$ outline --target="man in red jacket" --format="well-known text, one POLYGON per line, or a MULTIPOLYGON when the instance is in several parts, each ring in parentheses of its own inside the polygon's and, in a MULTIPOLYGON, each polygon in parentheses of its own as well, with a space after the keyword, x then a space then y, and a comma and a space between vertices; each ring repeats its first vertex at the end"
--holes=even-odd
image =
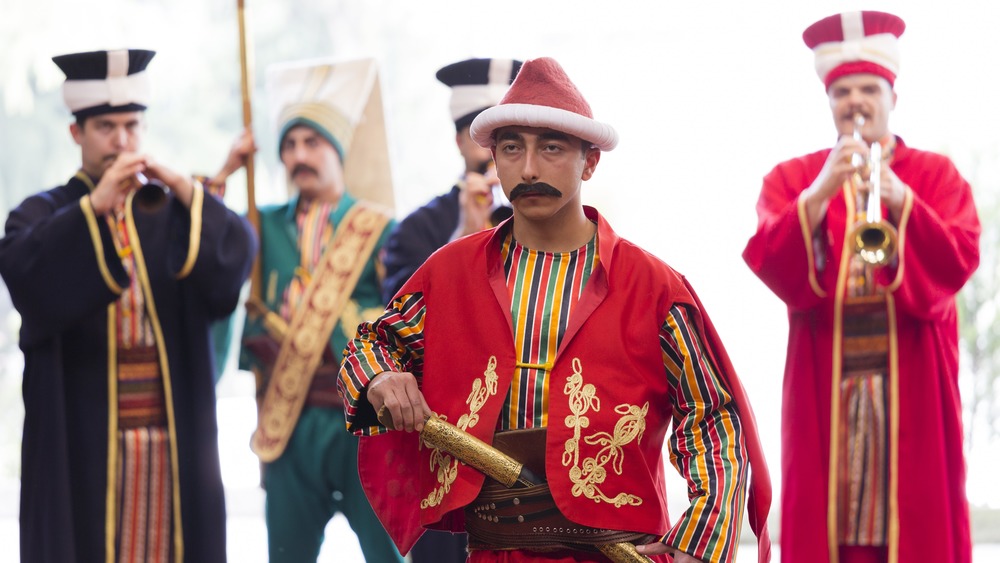
POLYGON ((526 61, 504 99, 475 118, 470 133, 478 145, 491 148, 502 187, 513 208, 513 218, 492 229, 471 235, 443 247, 413 274, 378 320, 362 324, 346 351, 339 386, 346 399, 348 426, 363 437, 358 451, 362 482, 379 517, 404 553, 425 528, 469 532, 470 561, 606 561, 596 546, 627 541, 638 543, 638 551, 665 562, 667 552, 678 562, 734 560, 749 481, 749 522, 760 538, 760 561, 769 560, 766 517, 770 499, 769 481, 750 406, 714 328, 688 281, 664 263, 618 236, 597 212, 581 203, 581 186, 593 176, 602 153, 618 144, 615 129, 594 119, 588 104, 554 59, 526 61), (415 433, 432 412, 524 463, 544 484, 511 490, 441 450, 419 446, 415 433), (670 425, 671 460, 690 485, 691 507, 671 524, 666 511, 662 451, 670 425), (387 412, 404 432, 386 432, 387 412))
POLYGON ((790 562, 970 562, 971 551, 958 384, 958 337, 955 295, 978 267, 980 226, 969 186, 946 157, 911 148, 889 130, 888 119, 897 99, 893 86, 899 66, 898 39, 905 27, 901 18, 878 11, 837 14, 814 23, 803 34, 804 41, 815 52, 817 73, 826 87, 838 137, 836 146, 778 164, 765 178, 757 208, 759 223, 743 254, 748 265, 788 307, 790 327, 784 384, 783 423, 782 560, 790 562), (856 247, 858 236, 870 242, 856 247), (882 201, 874 202, 876 184, 882 201))

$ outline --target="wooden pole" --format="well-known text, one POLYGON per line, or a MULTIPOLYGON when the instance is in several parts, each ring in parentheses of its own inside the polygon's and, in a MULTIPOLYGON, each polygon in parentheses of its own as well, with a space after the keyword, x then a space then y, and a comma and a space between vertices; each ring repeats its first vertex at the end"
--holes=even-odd
MULTIPOLYGON (((252 117, 250 65, 251 56, 247 35, 245 12, 245 0, 237 0, 241 74, 242 112, 244 129, 252 131, 252 117)), ((245 164, 247 187, 247 218, 256 231, 259 239, 261 233, 259 213, 256 204, 254 182, 255 178, 254 167, 254 155, 252 151, 248 156, 245 164)), ((259 252, 254 261, 251 276, 250 300, 260 303, 262 299, 262 276, 259 252)))

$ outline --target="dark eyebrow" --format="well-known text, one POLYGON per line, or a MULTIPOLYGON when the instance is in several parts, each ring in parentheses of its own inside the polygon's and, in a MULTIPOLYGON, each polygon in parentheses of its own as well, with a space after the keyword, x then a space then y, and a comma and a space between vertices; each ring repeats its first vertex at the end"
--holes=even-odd
POLYGON ((523 136, 519 133, 513 131, 507 130, 508 131, 503 131, 497 136, 497 141, 503 141, 508 140, 517 141, 523 139, 523 136))
POLYGON ((549 131, 539 135, 540 139, 548 141, 557 141, 570 142, 570 136, 562 132, 556 131, 549 131))
MULTIPOLYGON (((567 134, 559 131, 550 130, 539 134, 538 138, 544 141, 558 141, 569 142, 571 137, 567 134)), ((523 139, 523 135, 515 131, 511 131, 507 130, 500 133, 497 138, 497 141, 503 141, 507 140, 518 141, 523 139)))

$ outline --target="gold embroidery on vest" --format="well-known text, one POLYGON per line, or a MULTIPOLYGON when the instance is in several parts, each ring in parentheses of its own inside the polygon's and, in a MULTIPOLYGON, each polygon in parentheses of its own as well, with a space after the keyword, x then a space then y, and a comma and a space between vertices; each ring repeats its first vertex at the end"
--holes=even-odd
MULTIPOLYGON (((498 386, 498 377, 496 373, 497 362, 495 356, 490 356, 486 370, 482 373, 484 377, 475 379, 473 383, 472 390, 466 400, 466 404, 469 405, 469 413, 461 416, 456 425, 461 431, 466 431, 477 424, 480 418, 478 412, 486 403, 489 398, 497 394, 498 386)), ((456 479, 459 462, 451 456, 435 448, 430 453, 430 471, 437 471, 437 480, 439 484, 420 504, 422 509, 439 505, 456 479)), ((441 420, 447 420, 445 416, 440 416, 441 420)))
POLYGON ((572 364, 574 373, 568 377, 563 391, 567 396, 572 414, 566 417, 565 424, 574 431, 573 438, 566 441, 562 461, 564 466, 572 466, 568 474, 573 483, 572 494, 577 497, 583 496, 596 502, 604 501, 618 508, 624 505, 638 506, 644 501, 636 495, 622 492, 614 497, 609 497, 598 487, 606 481, 608 463, 617 474, 622 475, 624 455, 622 447, 641 438, 646 426, 645 418, 649 407, 648 402, 640 408, 634 405, 622 404, 615 407, 615 412, 621 415, 615 426, 613 433, 597 432, 584 438, 585 444, 602 447, 595 456, 586 458, 580 463, 580 442, 582 429, 590 426, 590 421, 586 414, 591 409, 596 412, 600 410, 600 400, 596 395, 596 389, 593 384, 583 384, 582 365, 579 358, 574 358, 572 364))

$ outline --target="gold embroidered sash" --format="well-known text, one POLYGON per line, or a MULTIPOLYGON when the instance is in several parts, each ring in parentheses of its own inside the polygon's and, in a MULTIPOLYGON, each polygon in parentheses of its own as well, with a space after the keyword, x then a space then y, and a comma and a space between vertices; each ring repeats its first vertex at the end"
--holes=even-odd
POLYGON ((313 376, 329 343, 329 336, 336 325, 389 218, 386 214, 359 202, 350 209, 313 272, 312 280, 291 320, 288 333, 282 342, 258 416, 258 425, 251 441, 251 448, 263 462, 272 462, 282 454, 293 431, 307 396, 313 376))

